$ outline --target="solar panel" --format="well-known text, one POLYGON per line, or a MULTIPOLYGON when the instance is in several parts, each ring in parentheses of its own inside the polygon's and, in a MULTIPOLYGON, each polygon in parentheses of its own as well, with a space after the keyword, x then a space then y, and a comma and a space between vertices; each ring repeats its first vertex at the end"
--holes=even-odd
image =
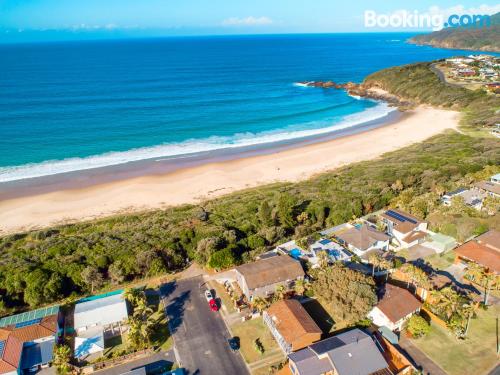
POLYGON ((400 221, 403 222, 407 221, 413 224, 417 224, 417 221, 415 220, 402 215, 394 211, 390 210, 386 211, 386 213, 387 215, 400 221))
POLYGON ((14 325, 36 319, 40 319, 44 317, 57 314, 59 310, 59 306, 55 305, 57 306, 52 306, 30 311, 23 313, 15 315, 10 316, 0 319, 0 327, 6 327, 4 326, 14 325))
POLYGON ((0 341, 0 358, 4 357, 3 356, 4 351, 5 347, 5 343, 7 342, 4 341, 0 341))
POLYGON ((42 319, 40 318, 36 318, 38 319, 34 319, 30 320, 15 324, 15 328, 21 328, 33 325, 38 324, 40 323, 42 319))

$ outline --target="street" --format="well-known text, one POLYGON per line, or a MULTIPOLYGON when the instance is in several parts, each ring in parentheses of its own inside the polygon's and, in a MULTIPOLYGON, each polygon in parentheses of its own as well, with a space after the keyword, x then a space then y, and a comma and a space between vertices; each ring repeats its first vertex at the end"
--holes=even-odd
POLYGON ((168 317, 170 331, 173 336, 176 353, 181 367, 185 368, 188 374, 225 374, 229 375, 248 374, 248 371, 239 353, 233 353, 230 349, 228 342, 230 336, 219 312, 211 312, 203 293, 207 286, 200 287, 203 283, 203 278, 199 276, 166 284, 161 287, 160 291, 166 307, 166 313, 168 317))

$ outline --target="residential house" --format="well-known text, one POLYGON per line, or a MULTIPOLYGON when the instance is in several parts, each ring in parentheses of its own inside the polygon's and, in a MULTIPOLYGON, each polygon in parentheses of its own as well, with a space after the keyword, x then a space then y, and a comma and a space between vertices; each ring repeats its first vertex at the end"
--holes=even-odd
POLYGON ((287 299, 274 303, 268 310, 263 313, 263 320, 267 325, 283 352, 287 355, 294 351, 302 349, 321 339, 322 331, 310 316, 299 301, 295 299, 287 299))
POLYGON ((369 312, 368 317, 372 320, 374 324, 380 327, 384 326, 388 327, 391 331, 401 331, 404 323, 408 319, 421 308, 422 304, 414 295, 407 290, 387 283, 385 286, 384 294, 375 307, 369 312))
POLYGON ((496 174, 498 175, 491 176, 489 181, 481 181, 474 184, 475 187, 481 191, 493 197, 500 198, 500 184, 499 180, 500 178, 500 174, 496 174))
POLYGON ((440 201, 447 206, 451 206, 452 199, 456 197, 461 197, 465 204, 477 210, 482 210, 482 204, 483 200, 486 196, 486 193, 476 188, 470 189, 462 188, 444 194, 440 201))
POLYGON ((74 355, 78 358, 84 358, 91 354, 104 351, 104 343, 105 339, 120 335, 127 330, 126 321, 128 317, 128 307, 122 291, 118 291, 96 296, 85 298, 76 302, 74 312, 74 328, 76 333, 74 355))
POLYGON ((329 239, 322 238, 310 245, 310 250, 312 257, 308 260, 313 264, 313 268, 318 265, 318 257, 320 253, 325 252, 332 263, 338 261, 347 261, 351 259, 351 254, 347 251, 339 244, 329 239))
POLYGON ((313 344, 303 349, 288 355, 290 372, 295 375, 371 375, 375 374, 380 375, 392 375, 388 364, 375 343, 369 335, 358 329, 354 329, 349 331, 336 335, 313 344))
POLYGON ((335 234, 336 239, 350 251, 354 253, 363 259, 368 261, 368 257, 371 252, 380 252, 388 250, 389 246, 390 237, 386 234, 364 223, 348 227, 343 230, 336 233, 335 234))
POLYGON ((45 308, 39 309, 7 317, 0 319, 0 374, 22 374, 28 371, 35 371, 42 367, 46 367, 52 360, 54 346, 57 340, 59 331, 62 324, 62 319, 59 312, 59 306, 53 306, 45 308))
POLYGON ((427 223, 418 219, 416 217, 398 209, 390 209, 381 214, 382 221, 387 225, 387 233, 391 236, 398 246, 407 248, 423 242, 426 239, 427 223))
POLYGON ((491 230, 458 247, 455 251, 456 255, 455 259, 455 263, 460 264, 467 265, 471 262, 476 263, 497 274, 500 274, 500 232, 495 230, 491 230))
POLYGON ((292 288, 296 280, 304 278, 305 274, 300 262, 289 256, 274 256, 269 258, 258 260, 254 262, 241 265, 235 268, 236 280, 244 295, 251 301, 256 297, 267 297, 273 294, 278 286, 282 285, 288 288, 292 288))

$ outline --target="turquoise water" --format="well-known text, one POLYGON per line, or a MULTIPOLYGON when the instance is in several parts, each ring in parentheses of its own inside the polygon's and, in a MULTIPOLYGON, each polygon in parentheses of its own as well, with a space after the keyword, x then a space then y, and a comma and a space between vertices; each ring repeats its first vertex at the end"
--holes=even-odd
POLYGON ((326 133, 385 116, 392 110, 380 103, 352 98, 341 91, 299 87, 296 82, 308 80, 360 81, 368 74, 384 67, 451 56, 461 52, 405 44, 409 34, 332 34, 325 35, 252 36, 154 39, 146 40, 81 42, 0 45, 0 182, 10 181, 119 164, 151 158, 178 157, 192 153, 276 142, 326 133))

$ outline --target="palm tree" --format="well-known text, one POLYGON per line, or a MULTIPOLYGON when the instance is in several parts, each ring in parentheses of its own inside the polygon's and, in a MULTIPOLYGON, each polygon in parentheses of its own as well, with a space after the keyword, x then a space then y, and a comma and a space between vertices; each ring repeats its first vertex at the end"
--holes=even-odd
POLYGON ((494 273, 489 271, 485 268, 476 263, 469 263, 468 268, 467 266, 465 277, 483 287, 484 289, 484 305, 487 305, 490 292, 493 285, 498 284, 498 277, 494 273))
POLYGON ((379 264, 379 267, 384 270, 386 271, 386 281, 388 280, 389 272, 393 267, 393 262, 383 258, 382 258, 379 264))
POLYGON ((372 266, 372 277, 374 277, 375 269, 375 268, 379 266, 380 262, 381 259, 379 255, 374 253, 370 255, 368 260, 369 262, 372 266))
POLYGON ((129 301, 131 305, 135 306, 137 301, 140 297, 142 293, 139 289, 131 288, 126 288, 124 292, 124 298, 129 301))
POLYGON ((442 288, 441 291, 434 291, 433 295, 436 299, 435 304, 437 310, 444 314, 448 321, 454 313, 458 310, 459 304, 459 296, 451 287, 442 288))
POLYGON ((318 264, 320 268, 321 269, 325 269, 328 267, 329 257, 326 251, 319 251, 317 255, 318 260, 318 264))
POLYGON ((284 298, 286 294, 286 290, 284 285, 278 285, 275 290, 275 298, 276 300, 280 300, 284 299, 284 298))
POLYGON ((252 303, 253 307, 256 308, 260 315, 268 306, 268 302, 264 299, 260 297, 256 297, 252 303))
POLYGON ((298 279, 300 280, 296 280, 294 286, 294 291, 302 297, 306 290, 306 281, 303 279, 298 279))
POLYGON ((464 332, 464 338, 467 336, 470 325, 470 321, 474 316, 477 310, 477 304, 473 302, 469 302, 471 303, 464 304, 461 309, 461 314, 467 318, 466 325, 464 332))

